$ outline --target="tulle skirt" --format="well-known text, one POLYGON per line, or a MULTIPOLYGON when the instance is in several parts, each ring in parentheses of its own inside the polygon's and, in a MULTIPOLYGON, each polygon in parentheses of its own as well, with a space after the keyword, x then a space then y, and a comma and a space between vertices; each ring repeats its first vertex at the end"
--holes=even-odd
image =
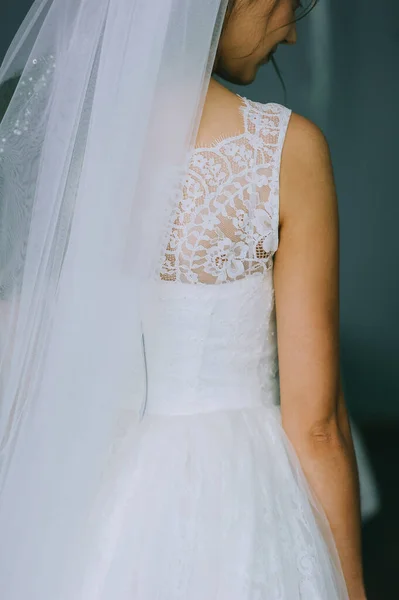
POLYGON ((111 459, 109 471, 118 475, 104 491, 101 506, 110 508, 95 520, 91 545, 98 552, 78 597, 84 600, 348 600, 348 595, 329 526, 305 479, 296 456, 282 428, 279 409, 272 406, 180 416, 146 415, 137 428, 111 459))

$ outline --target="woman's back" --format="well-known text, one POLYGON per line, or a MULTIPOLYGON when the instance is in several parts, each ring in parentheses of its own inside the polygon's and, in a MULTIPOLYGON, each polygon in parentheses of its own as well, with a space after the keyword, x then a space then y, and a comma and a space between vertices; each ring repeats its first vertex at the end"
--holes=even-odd
POLYGON ((174 222, 161 275, 163 280, 196 283, 222 283, 239 279, 251 274, 264 272, 272 267, 272 257, 278 245, 279 199, 279 181, 281 154, 291 111, 277 104, 262 105, 239 97, 214 84, 209 95, 195 150, 190 158, 189 169, 184 181, 181 197, 173 217, 174 222), (221 108, 226 105, 227 109, 223 118, 221 108))

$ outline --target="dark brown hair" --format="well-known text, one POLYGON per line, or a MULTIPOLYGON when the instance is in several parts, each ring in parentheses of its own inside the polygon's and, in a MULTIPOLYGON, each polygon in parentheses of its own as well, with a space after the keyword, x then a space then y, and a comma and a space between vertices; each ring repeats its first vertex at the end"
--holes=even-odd
MULTIPOLYGON (((310 0, 305 4, 299 0, 298 0, 297 4, 298 4, 297 10, 302 9, 298 16, 296 17, 295 21, 299 21, 308 15, 310 12, 317 4, 318 0, 310 0)), ((237 0, 228 0, 226 13, 225 26, 233 11, 237 4, 237 0)), ((255 4, 259 0, 247 0, 247 5, 255 4)))
MULTIPOLYGON (((295 21, 299 21, 309 14, 316 4, 317 4, 318 0, 310 0, 306 3, 306 7, 301 1, 298 1, 298 9, 302 8, 303 9, 295 20, 295 21)), ((237 3, 237 0, 228 0, 225 25, 232 13, 237 3)), ((247 0, 248 5, 254 4, 258 0, 247 0)))

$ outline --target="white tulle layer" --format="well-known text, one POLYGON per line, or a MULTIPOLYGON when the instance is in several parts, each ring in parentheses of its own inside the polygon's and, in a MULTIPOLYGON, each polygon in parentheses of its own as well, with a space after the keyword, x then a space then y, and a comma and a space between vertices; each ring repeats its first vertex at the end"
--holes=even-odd
POLYGON ((109 471, 122 475, 108 487, 113 490, 108 499, 110 511, 103 513, 100 528, 94 523, 96 534, 90 543, 101 549, 79 598, 89 600, 343 600, 348 598, 332 538, 325 518, 314 500, 301 470, 296 456, 281 426, 279 408, 271 406, 184 416, 146 415, 131 438, 136 440, 134 449, 127 441, 123 451, 115 455, 109 471))

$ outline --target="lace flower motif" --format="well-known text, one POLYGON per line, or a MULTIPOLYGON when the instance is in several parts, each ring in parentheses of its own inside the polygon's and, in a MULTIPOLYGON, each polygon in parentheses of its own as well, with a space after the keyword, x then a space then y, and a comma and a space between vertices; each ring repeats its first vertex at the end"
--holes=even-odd
POLYGON ((280 157, 285 130, 288 123, 289 111, 276 104, 263 105, 244 99, 242 110, 244 125, 244 133, 223 140, 211 148, 198 148, 193 151, 187 173, 184 179, 176 208, 171 218, 169 237, 160 275, 163 280, 178 282, 201 284, 225 283, 243 278, 254 273, 263 273, 273 267, 272 258, 278 246, 278 206, 280 157))

